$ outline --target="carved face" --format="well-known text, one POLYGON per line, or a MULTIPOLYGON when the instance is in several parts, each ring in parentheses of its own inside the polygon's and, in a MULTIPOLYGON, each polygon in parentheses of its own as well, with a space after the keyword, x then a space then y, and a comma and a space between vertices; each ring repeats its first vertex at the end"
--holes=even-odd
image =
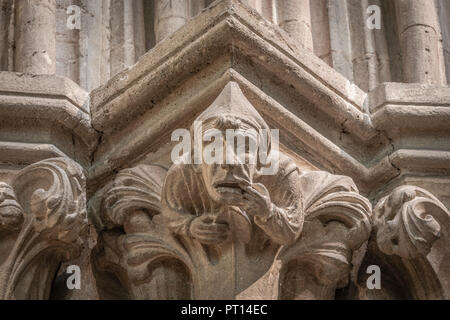
POLYGON ((13 230, 18 228, 22 222, 23 218, 22 209, 16 200, 16 198, 13 190, 8 184, 4 183, 0 183, 0 228, 11 229, 13 230))
MULTIPOLYGON (((203 153, 202 170, 202 175, 209 195, 217 202, 232 205, 238 205, 242 198, 242 188, 252 184, 257 165, 258 144, 259 138, 257 131, 254 129, 250 131, 251 127, 243 123, 238 123, 239 127, 234 126, 232 135, 225 129, 221 127, 222 136, 221 140, 223 147, 223 162, 208 164, 203 153), (244 145, 239 142, 245 141, 244 145)), ((203 141, 203 150, 207 150, 208 146, 213 142, 207 141, 203 141)))

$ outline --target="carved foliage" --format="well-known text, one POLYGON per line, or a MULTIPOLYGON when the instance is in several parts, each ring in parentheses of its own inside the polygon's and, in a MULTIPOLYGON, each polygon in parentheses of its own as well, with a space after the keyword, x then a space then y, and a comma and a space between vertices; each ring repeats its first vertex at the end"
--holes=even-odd
POLYGON ((374 210, 374 222, 376 229, 376 239, 378 246, 383 253, 390 255, 394 254, 406 259, 410 259, 420 256, 426 256, 430 251, 433 244, 441 235, 441 225, 448 222, 450 217, 449 211, 446 208, 439 200, 426 190, 412 186, 402 186, 397 188, 390 194, 379 201, 374 210))
MULTIPOLYGON (((115 270, 126 283, 134 298, 149 298, 156 289, 162 298, 180 290, 179 286, 169 288, 165 279, 171 279, 172 283, 191 282, 194 292, 186 298, 233 298, 255 284, 278 258, 284 265, 285 284, 291 275, 296 278, 298 272, 305 272, 301 276, 306 280, 299 286, 319 292, 325 287, 332 293, 347 280, 352 252, 368 239, 371 229, 370 218, 371 204, 362 197, 351 179, 322 172, 302 173, 293 160, 281 152, 277 152, 276 163, 277 170, 271 175, 260 175, 258 168, 261 164, 235 163, 221 164, 204 161, 197 165, 186 163, 175 163, 167 172, 159 167, 143 165, 121 171, 110 186, 106 188, 102 209, 103 221, 110 230, 102 233, 104 256, 97 261, 104 269, 115 270), (163 261, 175 262, 187 272, 173 272, 163 261), (309 267, 297 268, 296 264, 309 267)), ((204 128, 214 128, 223 134, 228 129, 244 131, 253 128, 256 136, 250 136, 257 146, 270 145, 270 138, 257 133, 270 128, 240 90, 237 83, 229 82, 218 97, 196 120, 203 122, 201 127, 191 126, 191 134, 202 137, 204 128)), ((227 149, 227 153, 236 156, 234 149, 227 149)), ((318 299, 329 295, 317 294, 318 299)), ((250 151, 246 151, 246 157, 251 157, 250 151)), ((300 296, 294 292, 293 298, 300 296)), ((182 287, 181 292, 189 291, 182 287)))
MULTIPOLYGON (((188 263, 189 258, 185 251, 171 238, 161 222, 156 221, 160 212, 161 191, 166 172, 163 167, 148 165, 141 165, 133 168, 122 170, 108 189, 103 199, 102 206, 103 220, 110 231, 104 232, 102 236, 103 248, 103 253, 97 257, 97 266, 102 270, 110 270, 118 277, 129 292, 127 297, 135 299, 166 298, 171 295, 170 273, 169 269, 178 263, 188 263), (154 269, 159 265, 160 272, 168 271, 164 276, 168 279, 168 283, 160 283, 158 293, 152 286, 152 275, 159 272, 154 269), (112 231, 116 228, 123 228, 123 233, 118 234, 112 231), (167 264, 162 261, 173 261, 167 264)), ((177 279, 172 279, 175 283, 177 279)))
POLYGON ((304 199, 305 223, 303 232, 298 242, 291 246, 283 248, 278 257, 283 263, 283 267, 280 273, 280 298, 285 299, 333 299, 336 289, 345 286, 348 282, 353 251, 359 248, 369 237, 371 230, 371 206, 369 201, 358 194, 358 190, 350 178, 318 171, 303 174, 301 178, 302 191, 304 199))
POLYGON ((59 266, 60 262, 77 256, 87 225, 85 186, 85 180, 81 167, 72 161, 64 158, 55 158, 33 164, 20 171, 13 181, 11 187, 3 183, 0 186, 0 235, 5 243, 11 243, 4 258, 0 263, 0 299, 44 299, 49 297, 51 283, 59 266))
MULTIPOLYGON (((116 233, 103 233, 104 254, 97 262, 114 271, 127 282, 132 298, 168 297, 175 288, 169 284, 170 274, 169 265, 160 264, 160 261, 171 261, 170 265, 174 265, 175 261, 184 266, 188 276, 183 281, 196 283, 196 277, 207 276, 200 270, 207 270, 209 260, 201 257, 201 246, 191 241, 185 243, 188 247, 183 246, 173 237, 159 213, 160 194, 166 171, 160 167, 142 165, 135 168, 124 170, 117 175, 113 183, 104 196, 103 205, 103 217, 110 229, 123 226, 125 232, 120 235, 116 233), (166 283, 158 285, 158 292, 148 283, 154 281, 157 268, 166 275, 159 279, 166 279, 166 283)), ((357 194, 357 190, 351 179, 322 172, 313 172, 302 175, 302 182, 306 215, 305 232, 296 244, 282 248, 278 258, 285 264, 280 286, 289 282, 289 270, 292 261, 305 267, 307 280, 302 286, 313 291, 316 286, 321 293, 314 298, 328 298, 333 295, 336 288, 344 285, 348 278, 351 253, 368 239, 371 230, 370 217, 371 207, 369 201, 357 194)), ((296 298, 285 294, 281 293, 280 298, 296 298)), ((171 281, 181 281, 176 276, 171 281)))

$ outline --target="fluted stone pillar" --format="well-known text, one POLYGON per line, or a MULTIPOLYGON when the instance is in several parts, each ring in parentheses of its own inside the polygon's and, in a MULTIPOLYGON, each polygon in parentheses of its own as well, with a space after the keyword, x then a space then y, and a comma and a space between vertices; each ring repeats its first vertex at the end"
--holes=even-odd
POLYGON ((160 0, 155 2, 155 29, 156 43, 169 36, 174 32, 184 25, 188 19, 189 7, 188 9, 189 2, 184 0, 160 0))
POLYGON ((54 74, 56 70, 56 60, 55 27, 56 23, 55 14, 56 7, 55 0, 17 0, 15 9, 16 15, 16 42, 15 65, 15 71, 36 74, 54 74))
POLYGON ((445 77, 445 73, 442 66, 443 62, 443 54, 439 43, 440 33, 440 28, 436 9, 434 1, 426 0, 395 0, 398 30, 400 39, 404 81, 410 83, 418 83, 443 84, 445 77))
POLYGON ((312 50, 313 44, 311 29, 310 0, 284 0, 278 2, 278 25, 282 28, 294 38, 297 42, 302 44, 305 47, 312 50))
POLYGON ((92 90, 107 81, 111 77, 110 60, 111 51, 110 40, 111 38, 110 29, 111 0, 99 0, 95 1, 89 0, 81 0, 81 4, 87 14, 82 14, 81 21, 82 28, 79 33, 80 67, 80 85, 88 91, 92 90))

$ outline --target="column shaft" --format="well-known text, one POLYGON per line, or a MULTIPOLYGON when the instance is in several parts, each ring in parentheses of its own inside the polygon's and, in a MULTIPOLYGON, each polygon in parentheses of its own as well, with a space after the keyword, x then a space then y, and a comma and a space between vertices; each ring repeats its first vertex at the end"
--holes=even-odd
POLYGON ((18 72, 24 72, 36 74, 54 74, 56 70, 56 56, 55 33, 56 26, 55 15, 55 0, 16 0, 16 37, 15 70, 18 72))
POLYGON ((282 1, 278 1, 278 24, 296 40, 296 42, 301 44, 312 51, 313 44, 311 29, 310 0, 284 0, 282 1))
POLYGON ((442 84, 443 77, 441 64, 443 60, 443 53, 439 44, 440 32, 436 8, 433 1, 427 0, 397 0, 395 3, 398 29, 401 47, 403 72, 404 81, 410 83, 419 83, 442 84))
POLYGON ((0 0, 0 71, 8 70, 8 66, 9 40, 10 26, 11 14, 13 6, 13 0, 0 0))
POLYGON ((79 45, 79 30, 69 28, 67 24, 69 15, 67 13, 67 9, 72 5, 78 5, 78 2, 74 0, 59 0, 56 7, 56 26, 57 24, 56 33, 56 74, 67 77, 73 80, 74 82, 79 83, 80 78, 79 71, 80 73, 79 58, 80 54, 79 45))
POLYGON ((163 39, 169 36, 186 23, 188 16, 188 1, 182 0, 160 0, 155 2, 155 34, 157 43, 163 39))

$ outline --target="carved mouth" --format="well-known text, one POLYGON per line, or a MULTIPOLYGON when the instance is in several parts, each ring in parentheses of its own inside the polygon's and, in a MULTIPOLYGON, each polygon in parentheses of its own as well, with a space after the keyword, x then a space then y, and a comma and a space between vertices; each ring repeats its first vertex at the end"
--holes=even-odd
POLYGON ((236 182, 222 182, 214 185, 215 188, 218 192, 223 193, 229 193, 242 194, 243 191, 240 185, 236 182))
POLYGON ((6 200, 0 204, 0 209, 7 208, 16 208, 14 209, 22 210, 22 208, 14 201, 6 200))

